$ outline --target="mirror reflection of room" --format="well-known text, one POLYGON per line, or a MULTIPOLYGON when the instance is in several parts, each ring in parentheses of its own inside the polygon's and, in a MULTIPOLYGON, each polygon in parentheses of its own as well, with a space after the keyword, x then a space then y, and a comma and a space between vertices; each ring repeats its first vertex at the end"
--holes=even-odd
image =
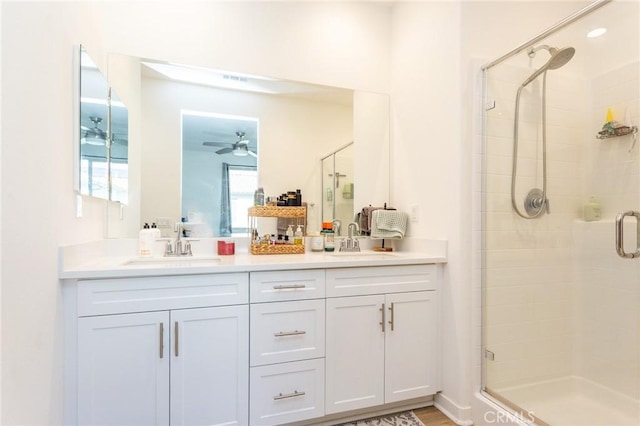
POLYGON ((107 141, 107 130, 108 108, 107 104, 108 90, 108 82, 88 53, 84 48, 80 46, 80 155, 79 190, 81 194, 107 199, 109 198, 109 183, 107 141))
POLYGON ((181 197, 182 203, 181 218, 184 223, 185 234, 190 237, 209 237, 215 235, 223 237, 246 236, 248 229, 247 210, 254 203, 253 195, 258 186, 258 123, 257 119, 193 111, 182 111, 182 180, 181 197))
POLYGON ((246 235, 249 214, 241 206, 248 201, 248 187, 232 188, 227 208, 222 197, 224 185, 220 184, 223 162, 228 164, 230 182, 247 181, 247 169, 240 173, 238 166, 255 166, 257 173, 257 183, 268 196, 277 196, 289 190, 300 189, 308 210, 308 220, 312 222, 311 228, 320 229, 321 214, 320 197, 321 178, 319 158, 353 138, 354 117, 353 104, 353 90, 342 89, 186 66, 171 65, 161 62, 128 57, 130 61, 137 60, 139 73, 140 123, 140 224, 155 222, 167 236, 176 221, 185 220, 186 228, 192 237, 221 237, 246 235), (237 132, 245 133, 239 140, 248 140, 249 158, 242 159, 232 153, 217 153, 239 141, 237 132), (199 118, 210 123, 209 127, 195 132, 183 149, 185 132, 190 131, 189 122, 199 118), (205 142, 221 143, 225 146, 205 145, 205 142))
POLYGON ((79 165, 77 190, 83 195, 106 199, 126 204, 128 200, 128 110, 92 59, 86 49, 80 46, 79 51, 80 61, 79 84, 79 165))

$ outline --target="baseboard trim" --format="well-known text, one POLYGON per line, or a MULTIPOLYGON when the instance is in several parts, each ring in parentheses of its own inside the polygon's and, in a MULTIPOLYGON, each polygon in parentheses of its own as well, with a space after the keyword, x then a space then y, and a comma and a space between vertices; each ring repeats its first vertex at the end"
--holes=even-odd
POLYGON ((472 426, 474 423, 472 419, 471 406, 464 407, 459 405, 442 393, 438 393, 434 399, 434 406, 459 426, 472 426))

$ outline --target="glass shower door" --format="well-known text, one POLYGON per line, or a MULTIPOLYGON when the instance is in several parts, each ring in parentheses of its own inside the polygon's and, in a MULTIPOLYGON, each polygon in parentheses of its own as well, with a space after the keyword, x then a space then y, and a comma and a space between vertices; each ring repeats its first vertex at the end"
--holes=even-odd
POLYGON ((528 220, 515 213, 511 201, 514 149, 515 101, 517 89, 551 57, 544 49, 531 56, 525 51, 485 71, 485 98, 488 108, 484 113, 482 245, 483 337, 483 391, 523 419, 551 425, 640 425, 640 258, 622 257, 617 253, 635 253, 639 244, 638 215, 631 213, 616 222, 618 213, 640 211, 640 148, 634 128, 640 121, 640 56, 637 3, 615 1, 538 44, 575 48, 575 58, 562 68, 548 71, 545 85, 543 73, 522 90, 514 201, 524 212, 527 195, 532 188, 543 188, 545 155, 549 212, 528 220), (631 133, 601 138, 610 109, 614 126, 628 125, 631 133), (608 27, 607 37, 594 40, 583 37, 596 24, 608 27), (594 215, 592 196, 600 207, 600 215, 594 215), (546 131, 546 156, 542 145, 546 131), (616 239, 624 245, 616 250, 616 239))

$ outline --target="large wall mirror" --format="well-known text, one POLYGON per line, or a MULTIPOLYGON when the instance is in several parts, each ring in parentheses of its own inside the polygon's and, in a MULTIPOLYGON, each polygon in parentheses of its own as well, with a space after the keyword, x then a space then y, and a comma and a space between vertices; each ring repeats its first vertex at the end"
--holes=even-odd
POLYGON ((126 203, 128 192, 128 111, 115 92, 108 84, 107 80, 83 46, 78 46, 79 61, 77 114, 78 118, 77 138, 75 142, 77 155, 75 188, 83 195, 91 196, 126 203))
POLYGON ((253 192, 257 186, 263 187, 266 196, 276 196, 299 188, 307 205, 309 230, 320 229, 322 218, 323 187, 321 158, 353 140, 353 159, 354 211, 365 205, 385 203, 389 197, 389 95, 358 92, 351 90, 175 64, 117 54, 109 54, 109 82, 116 90, 127 92, 127 100, 131 118, 129 141, 130 150, 139 153, 139 161, 129 161, 129 173, 139 178, 139 213, 124 219, 138 221, 132 229, 138 229, 145 222, 156 222, 166 234, 177 220, 186 221, 192 236, 213 237, 242 234, 247 222, 246 207, 253 202, 253 192), (119 63, 118 70, 127 69, 128 73, 111 73, 111 63, 119 63))

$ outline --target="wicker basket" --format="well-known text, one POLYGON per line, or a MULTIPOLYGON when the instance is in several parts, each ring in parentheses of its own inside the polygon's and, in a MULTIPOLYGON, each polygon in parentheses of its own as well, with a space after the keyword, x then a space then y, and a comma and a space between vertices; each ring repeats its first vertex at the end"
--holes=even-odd
MULTIPOLYGON (((258 227, 257 222, 257 218, 282 218, 289 219, 296 223, 291 226, 302 226, 306 225, 306 206, 287 207, 279 206, 253 206, 248 209, 250 231, 252 236, 256 232, 258 227)), ((304 238, 302 245, 288 244, 264 245, 250 245, 250 253, 259 255, 266 254, 305 254, 304 238)))
POLYGON ((293 218, 304 218, 306 215, 306 207, 293 207, 271 206, 254 206, 250 207, 248 212, 249 216, 260 217, 270 217, 293 218))
POLYGON ((267 255, 278 254, 305 254, 305 245, 281 244, 276 245, 251 245, 250 250, 251 254, 255 254, 259 255, 263 254, 267 255))

